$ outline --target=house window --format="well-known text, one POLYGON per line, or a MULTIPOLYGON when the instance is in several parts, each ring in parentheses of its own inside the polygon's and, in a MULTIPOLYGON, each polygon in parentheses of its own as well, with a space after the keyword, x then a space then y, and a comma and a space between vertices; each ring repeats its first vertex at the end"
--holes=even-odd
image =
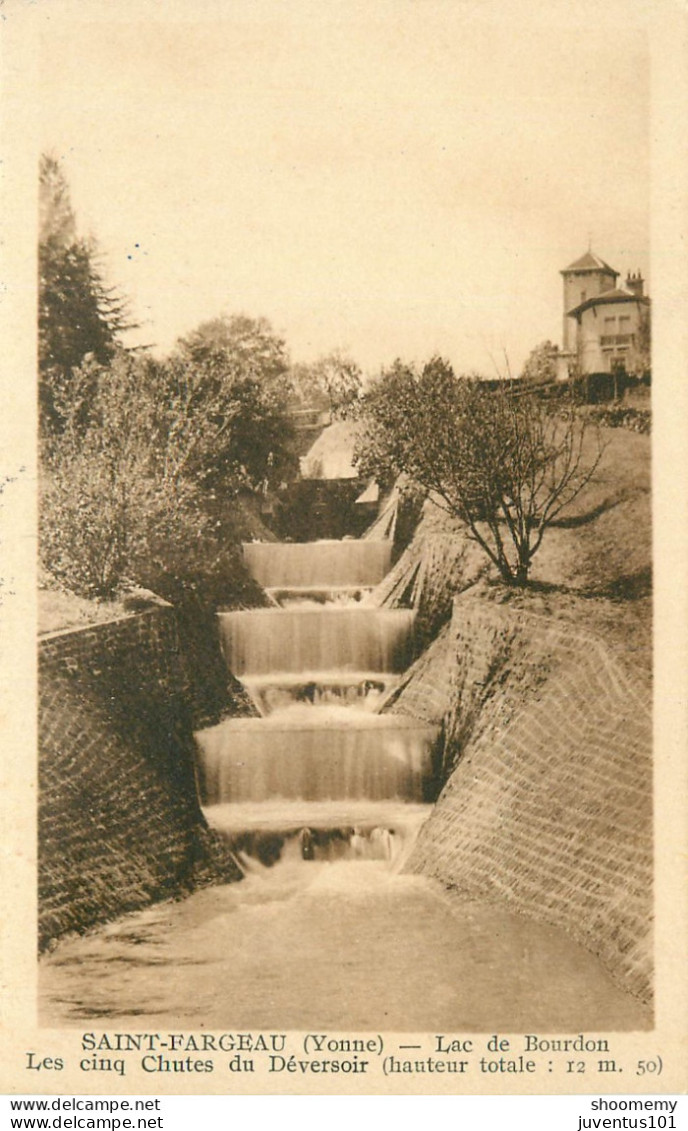
POLYGON ((605 333, 614 332, 616 324, 616 316, 606 316, 604 319, 604 323, 605 333))
POLYGON ((620 331, 625 332, 630 328, 631 316, 629 315, 619 315, 619 327, 620 331))
POLYGON ((587 295, 587 291, 584 290, 580 292, 580 302, 582 303, 586 301, 587 295))

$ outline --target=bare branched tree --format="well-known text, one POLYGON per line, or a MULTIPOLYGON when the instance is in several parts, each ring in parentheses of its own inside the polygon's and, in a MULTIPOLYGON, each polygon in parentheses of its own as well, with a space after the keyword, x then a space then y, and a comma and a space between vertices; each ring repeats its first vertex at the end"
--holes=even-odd
POLYGON ((542 544, 546 531, 593 478, 603 452, 598 432, 577 413, 572 403, 547 402, 527 390, 516 392, 513 383, 486 383, 474 377, 456 377, 447 362, 435 357, 420 372, 397 362, 365 396, 357 452, 360 471, 385 481, 402 472, 432 496, 441 508, 464 523, 470 537, 478 543, 508 585, 526 585, 533 558, 542 544))

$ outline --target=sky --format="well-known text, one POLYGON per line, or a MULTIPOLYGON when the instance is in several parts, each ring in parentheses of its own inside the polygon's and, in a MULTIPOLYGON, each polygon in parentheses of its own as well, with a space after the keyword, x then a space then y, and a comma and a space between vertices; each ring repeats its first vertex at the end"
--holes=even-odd
POLYGON ((97 237, 109 277, 128 297, 141 327, 132 338, 166 352, 177 337, 223 312, 266 317, 285 339, 294 361, 307 361, 335 348, 347 351, 367 371, 374 373, 397 357, 420 361, 440 352, 461 372, 518 372, 530 349, 545 338, 561 343, 562 293, 560 270, 591 247, 617 270, 649 270, 649 88, 647 39, 642 8, 633 4, 512 0, 511 4, 454 0, 317 0, 243 0, 176 5, 170 0, 112 5, 90 0, 73 7, 55 1, 39 23, 39 147, 58 156, 69 182, 80 231, 97 237))

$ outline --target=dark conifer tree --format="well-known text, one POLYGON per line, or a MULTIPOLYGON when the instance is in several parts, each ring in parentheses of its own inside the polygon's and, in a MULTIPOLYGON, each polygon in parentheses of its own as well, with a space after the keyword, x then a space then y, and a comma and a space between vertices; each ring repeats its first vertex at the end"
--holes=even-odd
POLYGON ((39 200, 39 281, 38 344, 40 411, 42 428, 51 431, 59 431, 61 420, 60 402, 67 396, 71 373, 89 354, 102 365, 110 361, 118 344, 118 335, 133 324, 128 320, 126 305, 115 288, 107 286, 100 266, 95 241, 78 237, 67 183, 57 160, 45 154, 40 163, 39 200))

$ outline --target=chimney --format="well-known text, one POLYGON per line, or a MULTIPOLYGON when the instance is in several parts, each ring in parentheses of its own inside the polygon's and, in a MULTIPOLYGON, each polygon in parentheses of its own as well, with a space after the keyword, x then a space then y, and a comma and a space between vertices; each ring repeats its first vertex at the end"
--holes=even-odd
POLYGON ((638 273, 628 274, 626 281, 626 289, 632 292, 637 297, 643 297, 644 281, 640 271, 636 272, 638 273))

